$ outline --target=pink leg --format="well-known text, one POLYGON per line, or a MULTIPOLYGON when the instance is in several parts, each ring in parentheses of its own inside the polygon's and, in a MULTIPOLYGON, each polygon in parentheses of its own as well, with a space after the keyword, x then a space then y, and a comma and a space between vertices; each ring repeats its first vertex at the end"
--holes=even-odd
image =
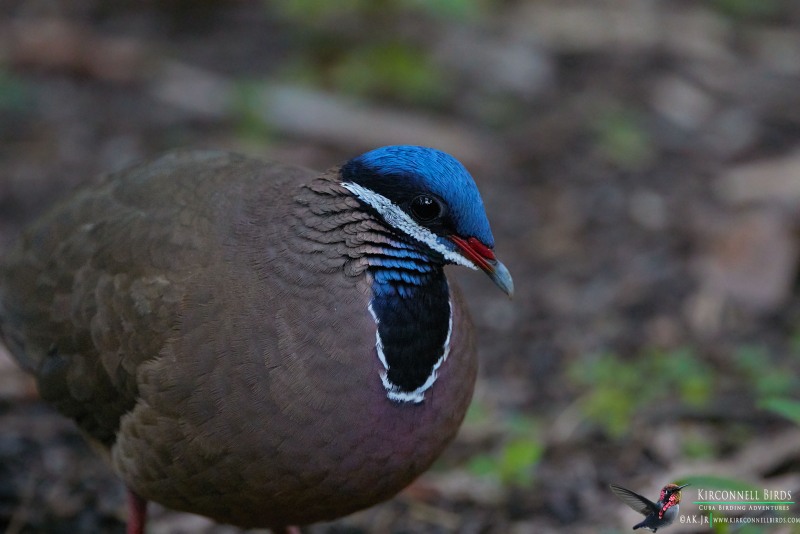
POLYGON ((144 534, 146 519, 146 515, 147 501, 132 490, 128 488, 127 492, 128 510, 128 517, 126 530, 126 534, 144 534))

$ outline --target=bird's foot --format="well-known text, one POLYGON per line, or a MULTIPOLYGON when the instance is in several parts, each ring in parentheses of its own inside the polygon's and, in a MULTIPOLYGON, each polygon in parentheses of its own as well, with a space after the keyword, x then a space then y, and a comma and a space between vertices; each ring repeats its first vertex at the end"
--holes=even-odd
POLYGON ((146 515, 147 501, 132 490, 129 487, 127 491, 128 515, 126 530, 126 534, 144 534, 146 519, 146 515))

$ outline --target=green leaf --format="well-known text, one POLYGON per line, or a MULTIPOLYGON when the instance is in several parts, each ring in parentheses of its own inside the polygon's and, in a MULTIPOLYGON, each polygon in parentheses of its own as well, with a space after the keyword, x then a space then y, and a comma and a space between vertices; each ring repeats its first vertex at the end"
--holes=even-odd
POLYGON ((796 424, 800 425, 800 401, 784 398, 773 397, 763 400, 759 404, 760 408, 774 412, 792 421, 796 424))
POLYGON ((260 113, 260 96, 263 90, 263 83, 251 81, 239 81, 236 85, 232 96, 232 100, 229 104, 229 111, 234 120, 235 129, 240 139, 263 143, 269 138, 272 133, 270 127, 262 117, 260 113))
POLYGON ((20 78, 17 77, 0 64, 0 111, 13 111, 11 112, 23 111, 32 107, 34 102, 32 94, 32 88, 20 78))
POLYGON ((781 4, 779 0, 715 0, 711 3, 718 11, 730 17, 741 20, 761 20, 772 17, 778 16, 781 12, 781 4))
POLYGON ((334 84, 343 91, 361 96, 390 96, 416 103, 434 102, 441 97, 444 84, 438 71, 431 63, 428 57, 424 52, 413 47, 399 42, 372 44, 351 50, 332 68, 331 72, 334 84))
POLYGON ((533 477, 533 469, 540 459, 544 451, 544 447, 542 443, 529 439, 519 439, 509 443, 504 447, 499 463, 499 470, 501 479, 506 483, 510 483, 524 487, 528 487, 532 483, 533 477))
POLYGON ((428 13, 442 19, 447 19, 466 20, 476 17, 480 12, 482 7, 479 0, 404 0, 399 3, 406 5, 409 8, 428 13))
POLYGON ((646 129, 642 126, 640 117, 629 109, 606 111, 594 120, 595 142, 601 154, 616 165, 626 168, 640 168, 650 162, 654 155, 654 146, 646 129))
POLYGON ((470 459, 467 465, 467 470, 474 475, 481 477, 496 476, 498 471, 496 459, 487 454, 482 454, 474 456, 470 459))

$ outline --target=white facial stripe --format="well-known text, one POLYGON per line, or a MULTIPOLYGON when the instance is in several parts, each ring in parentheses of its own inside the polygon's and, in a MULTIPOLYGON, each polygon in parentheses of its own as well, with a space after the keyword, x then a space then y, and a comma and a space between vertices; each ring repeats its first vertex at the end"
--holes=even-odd
POLYGON ((468 267, 477 270, 477 266, 462 255, 443 246, 438 240, 437 236, 427 229, 419 225, 407 214, 387 198, 369 189, 352 182, 343 182, 342 186, 350 191, 361 200, 377 210, 388 223, 413 238, 427 245, 438 252, 450 262, 468 267))
POLYGON ((437 371, 446 360, 449 354, 451 337, 453 326, 453 316, 452 301, 449 299, 449 318, 447 335, 443 345, 442 355, 434 365, 425 383, 413 391, 409 392, 402 391, 399 387, 391 382, 388 378, 388 373, 389 367, 386 360, 378 328, 379 320, 370 302, 368 308, 376 324, 376 349, 379 359, 386 370, 380 373, 382 383, 387 391, 387 397, 391 400, 399 402, 408 402, 419 403, 424 400, 424 392, 430 388, 438 378, 437 371))

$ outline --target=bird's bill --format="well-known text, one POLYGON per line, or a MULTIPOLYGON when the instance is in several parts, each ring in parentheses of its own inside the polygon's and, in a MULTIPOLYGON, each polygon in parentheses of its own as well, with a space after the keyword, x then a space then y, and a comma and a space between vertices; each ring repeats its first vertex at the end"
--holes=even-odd
POLYGON ((474 237, 470 237, 465 239, 459 236, 451 235, 449 238, 466 258, 486 273, 497 286, 510 297, 513 297, 514 287, 512 278, 508 270, 503 263, 497 260, 492 250, 474 237))
POLYGON ((690 485, 690 483, 688 483, 677 487, 674 491, 679 491, 684 488, 690 485))

